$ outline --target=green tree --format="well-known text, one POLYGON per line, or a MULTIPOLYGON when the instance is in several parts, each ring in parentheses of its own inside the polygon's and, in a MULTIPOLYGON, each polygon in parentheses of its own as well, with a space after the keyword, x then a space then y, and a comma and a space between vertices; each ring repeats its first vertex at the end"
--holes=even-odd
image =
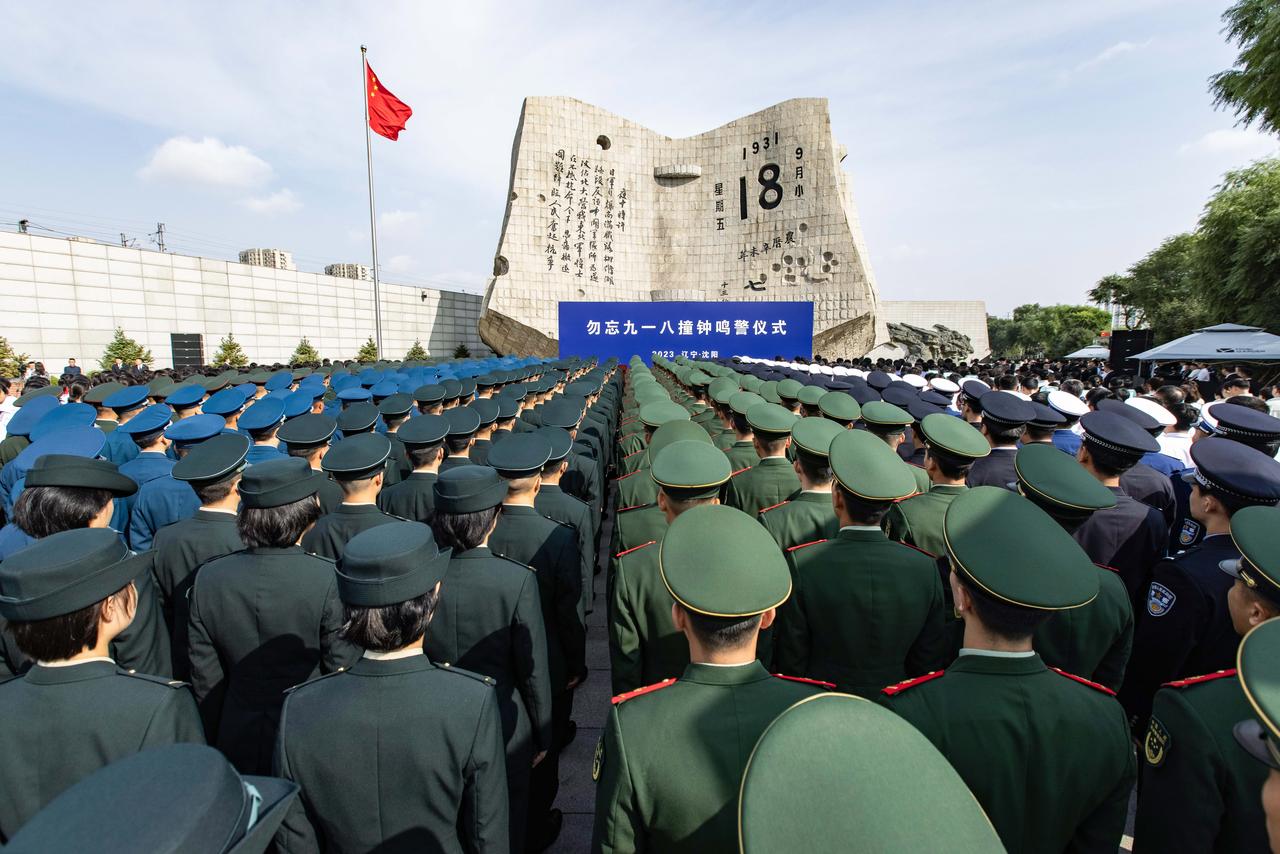
POLYGON ((289 360, 289 365, 293 367, 320 362, 320 354, 304 335, 299 342, 289 360))
POLYGON ((229 333, 221 339, 219 348, 212 357, 212 364, 216 366, 244 367, 249 361, 240 344, 236 342, 232 334, 229 333))
POLYGON ((470 358, 471 353, 468 347, 464 344, 460 344, 453 350, 453 358, 460 359, 470 358))
POLYGON ((1013 357, 1020 356, 1023 352, 1021 343, 1018 338, 1018 324, 1012 319, 988 315, 987 322, 989 345, 993 356, 1002 357, 1013 357))
POLYGON ((1197 234, 1183 233, 1168 238, 1158 247, 1128 269, 1127 274, 1112 274, 1101 279, 1089 293, 1090 300, 1099 305, 1115 304, 1125 307, 1125 328, 1151 327, 1156 344, 1179 337, 1211 322, 1205 303, 1206 285, 1196 247, 1199 238, 1197 234))
MULTIPOLYGON (((1280 159, 1269 159, 1227 174, 1206 206, 1200 221, 1195 249, 1203 290, 1203 299, 1208 315, 1216 321, 1231 321, 1280 330, 1280 229, 1280 159)), ((1280 18, 1274 25, 1280 30, 1280 18)))
POLYGON ((414 343, 406 353, 403 359, 405 361, 422 361, 429 358, 429 354, 426 349, 422 346, 419 339, 415 339, 414 343))
POLYGON ((355 361, 359 363, 369 363, 376 362, 378 358, 378 349, 373 337, 371 335, 360 348, 355 357, 355 361))
POLYGON ((102 369, 109 369, 117 357, 126 365, 131 365, 134 359, 141 359, 143 363, 149 365, 153 360, 152 354, 135 340, 128 336, 121 327, 116 327, 112 341, 108 344, 99 362, 102 369))
POLYGON ((1009 319, 988 317, 988 335, 993 355, 1012 357, 1026 355, 1060 357, 1091 343, 1110 325, 1110 314, 1104 310, 1090 306, 1024 304, 1014 309, 1009 319))
POLYGON ((1269 133, 1280 133, 1280 47, 1280 3, 1275 0, 1240 0, 1223 14, 1227 41, 1239 45, 1240 51, 1231 69, 1214 75, 1210 78, 1210 89, 1216 106, 1230 109, 1244 125, 1256 124, 1269 133))
POLYGON ((0 377, 11 378, 17 378, 22 372, 30 358, 28 354, 16 352, 5 337, 0 336, 0 377))

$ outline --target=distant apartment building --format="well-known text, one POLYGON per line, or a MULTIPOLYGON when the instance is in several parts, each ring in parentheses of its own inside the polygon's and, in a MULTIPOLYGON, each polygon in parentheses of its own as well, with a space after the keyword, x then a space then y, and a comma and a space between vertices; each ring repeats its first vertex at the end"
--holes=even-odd
POLYGON ((276 249, 264 248, 255 248, 241 251, 238 258, 241 263, 284 270, 296 270, 291 252, 276 249))
POLYGON ((371 269, 365 265, 350 263, 336 263, 325 266, 324 271, 325 275, 336 277, 365 281, 372 281, 371 269))

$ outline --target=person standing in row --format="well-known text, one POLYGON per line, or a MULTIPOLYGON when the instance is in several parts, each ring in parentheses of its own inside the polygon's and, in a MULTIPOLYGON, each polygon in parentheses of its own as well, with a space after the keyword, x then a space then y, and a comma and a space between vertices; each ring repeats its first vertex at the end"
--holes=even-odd
POLYGON ((277 430, 277 437, 283 445, 288 456, 304 459, 318 478, 319 488, 317 495, 322 513, 326 515, 335 512, 343 501, 343 491, 323 468, 322 460, 330 448, 337 425, 333 419, 319 413, 305 413, 289 420, 277 430))
POLYGON ((450 425, 447 418, 435 415, 420 415, 411 419, 397 430, 396 437, 404 449, 412 471, 398 483, 382 490, 378 496, 378 507, 386 514, 409 520, 429 523, 434 509, 434 486, 437 481, 444 452, 444 443, 450 425))
POLYGON ((376 502, 384 481, 386 464, 390 454, 390 440, 378 433, 361 433, 345 438, 326 453, 321 462, 322 468, 336 480, 344 495, 343 502, 336 510, 319 518, 306 534, 301 545, 305 551, 333 560, 340 557, 346 542, 356 534, 370 528, 396 521, 396 517, 387 514, 379 509, 376 502))
POLYGON ((834 537, 839 529, 831 498, 833 476, 828 458, 831 441, 845 429, 826 417, 800 418, 792 430, 792 443, 797 452, 793 467, 802 487, 794 497, 759 512, 759 520, 784 551, 803 544, 834 537))

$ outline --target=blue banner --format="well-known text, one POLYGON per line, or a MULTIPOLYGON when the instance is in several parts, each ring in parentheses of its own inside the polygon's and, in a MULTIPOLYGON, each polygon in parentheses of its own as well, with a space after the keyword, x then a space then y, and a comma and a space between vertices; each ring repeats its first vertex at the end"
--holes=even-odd
POLYGON ((615 357, 624 362, 636 354, 650 364, 655 354, 670 358, 713 359, 744 355, 762 358, 812 357, 813 309, 812 302, 559 302, 559 352, 562 358, 569 355, 615 357))

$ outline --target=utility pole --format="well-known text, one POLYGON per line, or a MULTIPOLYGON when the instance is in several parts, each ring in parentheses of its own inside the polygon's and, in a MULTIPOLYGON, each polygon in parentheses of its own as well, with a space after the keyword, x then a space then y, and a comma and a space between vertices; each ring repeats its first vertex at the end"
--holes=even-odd
POLYGON ((157 224, 157 244, 160 252, 166 252, 165 240, 164 238, 165 224, 161 222, 157 224))
POLYGON ((128 247, 128 241, 127 237, 125 233, 121 232, 120 235, 120 242, 122 247, 128 247))
POLYGON ((18 220, 18 232, 21 234, 29 234, 29 220, 25 219, 18 220))

